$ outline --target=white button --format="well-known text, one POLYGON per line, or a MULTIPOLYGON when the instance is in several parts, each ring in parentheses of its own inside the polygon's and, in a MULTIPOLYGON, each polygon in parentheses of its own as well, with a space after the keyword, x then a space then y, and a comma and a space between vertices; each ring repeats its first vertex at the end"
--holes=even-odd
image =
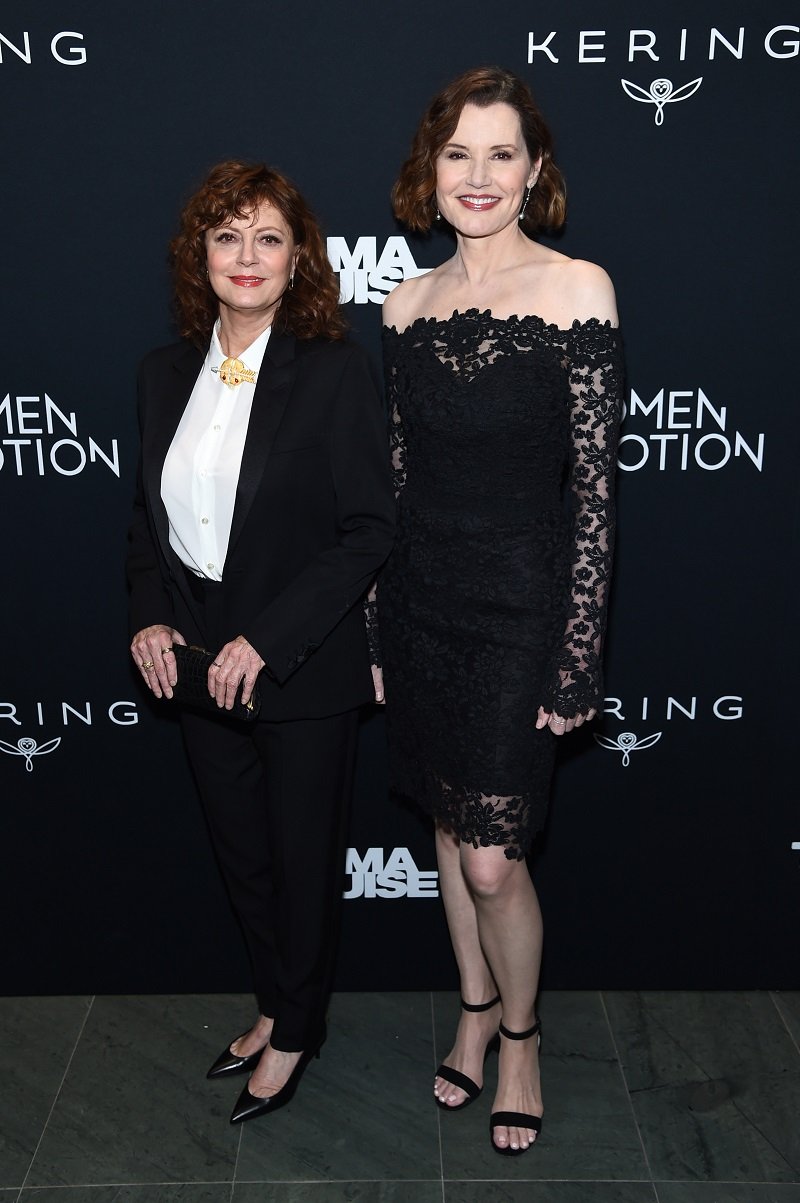
POLYGON ((221 425, 219 424, 215 424, 213 428, 215 431, 219 431, 221 429, 221 425))
POLYGON ((207 569, 210 571, 213 571, 215 566, 214 564, 209 562, 207 565, 207 569))
POLYGON ((201 519, 202 524, 208 524, 209 520, 206 516, 201 519))
POLYGON ((205 469, 201 469, 200 472, 200 476, 204 478, 206 477, 207 473, 205 469))

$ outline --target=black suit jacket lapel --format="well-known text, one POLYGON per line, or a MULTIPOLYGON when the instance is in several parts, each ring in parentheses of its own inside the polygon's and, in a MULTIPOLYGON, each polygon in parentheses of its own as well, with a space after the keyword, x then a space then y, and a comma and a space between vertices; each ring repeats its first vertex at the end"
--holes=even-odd
POLYGON ((288 402, 296 372, 295 355, 295 338, 291 334, 273 332, 270 336, 261 369, 258 376, 240 470, 226 560, 227 564, 244 526, 260 483, 281 421, 288 402))

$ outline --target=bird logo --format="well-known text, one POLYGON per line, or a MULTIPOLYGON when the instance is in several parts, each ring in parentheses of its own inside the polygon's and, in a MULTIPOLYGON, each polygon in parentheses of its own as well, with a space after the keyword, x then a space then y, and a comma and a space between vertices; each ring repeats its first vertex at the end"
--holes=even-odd
POLYGON ((622 88, 629 97, 637 102, 653 104, 657 107, 654 118, 656 127, 663 125, 665 104, 686 100, 697 92, 703 81, 703 76, 698 78, 680 87, 675 89, 671 80, 664 78, 658 78, 650 84, 649 90, 627 80, 621 79, 622 88))
POLYGON ((660 740, 662 732, 658 732, 640 739, 632 732, 622 732, 616 740, 595 733, 594 738, 597 743, 604 748, 622 753, 622 767, 628 767, 630 763, 630 753, 652 747, 660 740))
POLYGON ((48 741, 39 746, 36 740, 30 737, 23 737, 18 740, 16 746, 7 742, 0 740, 0 750, 10 755, 21 756, 25 758, 25 769, 30 773, 33 769, 33 757, 50 753, 58 747, 61 741, 60 737, 48 741))

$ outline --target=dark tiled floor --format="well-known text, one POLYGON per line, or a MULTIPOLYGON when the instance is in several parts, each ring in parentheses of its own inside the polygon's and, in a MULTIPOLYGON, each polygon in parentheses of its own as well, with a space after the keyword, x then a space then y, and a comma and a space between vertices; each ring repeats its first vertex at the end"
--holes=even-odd
POLYGON ((324 1056, 309 1067, 295 1101, 275 1116, 232 1129, 226 1120, 242 1081, 207 1083, 203 1074, 226 1040, 249 1023, 251 1003, 245 996, 131 997, 0 999, 0 1203, 460 1203, 800 1203, 800 994, 550 992, 541 999, 546 1120, 541 1142, 523 1157, 499 1159, 488 1145, 488 1118, 496 1075, 496 1057, 487 1061, 485 1093, 473 1107, 454 1115, 440 1115, 428 1095, 434 1067, 449 1045, 458 1006, 455 995, 410 993, 337 995, 333 1001, 324 1056))

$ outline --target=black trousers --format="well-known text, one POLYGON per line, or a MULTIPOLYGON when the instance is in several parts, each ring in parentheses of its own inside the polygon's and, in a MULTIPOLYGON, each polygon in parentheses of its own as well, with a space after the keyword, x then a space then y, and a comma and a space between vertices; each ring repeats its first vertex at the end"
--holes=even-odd
POLYGON ((215 850, 235 912, 242 927, 252 965, 260 1013, 275 1019, 271 1045, 284 1051, 304 1050, 321 1037, 333 970, 344 877, 346 830, 358 728, 358 710, 330 717, 301 721, 240 723, 197 712, 184 712, 181 720, 186 745, 208 821, 215 850))

